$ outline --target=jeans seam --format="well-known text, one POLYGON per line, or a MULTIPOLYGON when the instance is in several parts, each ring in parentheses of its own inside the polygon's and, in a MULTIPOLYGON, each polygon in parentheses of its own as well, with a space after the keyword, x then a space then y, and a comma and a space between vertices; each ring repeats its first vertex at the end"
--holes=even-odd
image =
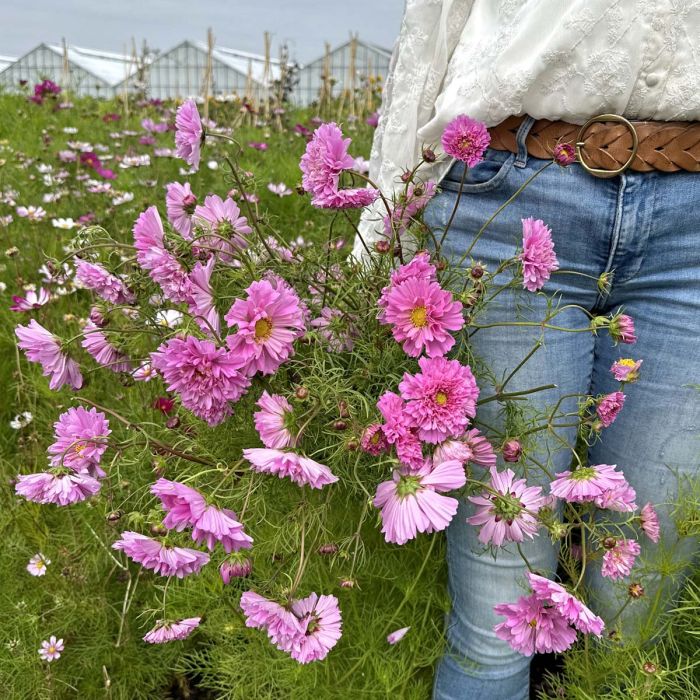
MULTIPOLYGON (((624 174, 619 176, 620 180, 619 184, 612 231, 610 249, 606 264, 601 276, 607 274, 611 271, 613 262, 616 254, 620 238, 620 233, 622 226, 623 211, 626 186, 626 179, 624 174)), ((607 293, 600 291, 590 312, 595 312, 601 309, 605 298, 612 293, 612 285, 607 293)), ((614 285, 614 278, 612 283, 614 285)))

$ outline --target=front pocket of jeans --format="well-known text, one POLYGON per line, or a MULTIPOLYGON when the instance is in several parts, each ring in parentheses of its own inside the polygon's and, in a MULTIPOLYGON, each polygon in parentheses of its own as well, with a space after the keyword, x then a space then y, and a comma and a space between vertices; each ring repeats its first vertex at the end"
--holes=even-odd
MULTIPOLYGON (((462 188, 462 193, 476 193, 489 191, 497 188, 505 179, 513 166, 516 154, 488 150, 485 155, 485 159, 475 167, 469 169, 462 188)), ((441 189, 456 192, 460 191, 460 183, 462 171, 458 162, 457 167, 453 166, 449 173, 440 184, 441 189)))

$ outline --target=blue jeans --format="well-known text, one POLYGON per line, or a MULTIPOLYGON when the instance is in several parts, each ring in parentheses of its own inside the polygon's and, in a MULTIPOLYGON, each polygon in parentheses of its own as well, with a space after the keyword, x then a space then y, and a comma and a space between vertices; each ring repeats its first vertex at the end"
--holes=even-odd
MULTIPOLYGON (((609 370, 614 361, 625 356, 643 360, 639 381, 626 386, 627 400, 618 418, 589 450, 590 463, 617 464, 636 491, 639 507, 649 501, 657 506, 662 526, 662 545, 643 541, 640 562, 653 562, 663 547, 674 547, 674 556, 691 559, 697 543, 679 538, 670 515, 679 489, 679 476, 698 473, 700 406, 694 385, 700 381, 700 224, 700 174, 627 172, 611 179, 594 178, 576 164, 565 169, 552 165, 536 178, 512 204, 499 214, 476 244, 470 256, 493 272, 501 261, 512 257, 522 241, 522 217, 540 218, 551 227, 561 272, 554 274, 544 289, 560 305, 577 304, 596 314, 607 314, 621 307, 636 321, 637 344, 615 346, 608 334, 572 333, 527 326, 481 328, 471 339, 471 350, 493 371, 494 381, 500 381, 524 359, 540 336, 545 342, 508 384, 511 392, 555 383, 556 388, 530 395, 529 405, 542 411, 567 395, 607 393, 619 389, 609 370), (608 295, 599 292, 595 279, 605 272, 615 272, 608 295)), ((436 674, 434 697, 438 700, 521 700, 528 697, 530 661, 494 636, 493 625, 503 620, 492 611, 495 603, 514 602, 525 592, 523 560, 512 546, 501 550, 495 560, 477 540, 477 529, 464 521, 471 513, 470 503, 463 502, 447 533, 451 609, 447 622, 447 649, 436 674)), ((523 142, 530 124, 527 120, 520 129, 518 155, 489 149, 483 162, 469 173, 455 217, 442 249, 445 258, 459 259, 483 223, 545 162, 528 156, 523 142)), ((544 297, 516 289, 500 294, 475 321, 478 325, 516 320, 541 320, 547 311, 544 297)), ((669 600, 673 591, 651 575, 642 578, 647 596, 628 605, 620 619, 623 635, 644 634, 643 626, 651 624, 649 608, 669 600)), ((610 621, 627 597, 627 586, 638 573, 616 585, 601 577, 599 560, 587 566, 591 608, 610 621)), ((543 430, 529 455, 558 472, 569 467, 576 427, 566 427, 552 435, 543 430)), ((425 214, 426 221, 432 228, 444 228, 454 207, 462 171, 459 163, 453 167, 425 214)), ((521 548, 535 570, 555 575, 558 551, 545 532, 521 548)), ((505 434, 503 408, 492 401, 481 406, 476 419, 499 440, 505 434)), ((568 309, 556 315, 556 326, 586 328, 589 319, 578 309, 568 309)), ((526 462, 515 467, 532 482, 547 482, 526 462)), ((561 411, 577 411, 576 397, 562 399, 561 411)), ((492 395, 495 387, 482 384, 482 396, 492 395)))

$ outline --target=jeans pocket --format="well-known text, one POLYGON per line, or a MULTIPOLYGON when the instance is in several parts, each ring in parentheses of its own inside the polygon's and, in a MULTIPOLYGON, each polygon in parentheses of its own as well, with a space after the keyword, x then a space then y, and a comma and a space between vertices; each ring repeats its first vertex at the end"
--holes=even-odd
MULTIPOLYGON (((462 188, 462 193, 475 193, 491 191, 501 185, 512 168, 516 157, 514 153, 489 148, 485 151, 483 160, 473 168, 468 169, 462 188)), ((460 190, 460 184, 465 166, 462 162, 456 161, 440 184, 441 189, 457 192, 460 190)))

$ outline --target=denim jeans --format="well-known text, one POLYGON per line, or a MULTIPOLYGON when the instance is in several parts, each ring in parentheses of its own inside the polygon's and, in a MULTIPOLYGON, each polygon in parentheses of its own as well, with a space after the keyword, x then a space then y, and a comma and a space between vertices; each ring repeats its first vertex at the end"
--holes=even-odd
MULTIPOLYGON (((621 308, 636 321, 637 344, 615 346, 608 334, 572 333, 527 326, 499 326, 481 329, 471 337, 472 352, 492 370, 495 381, 502 381, 526 356, 540 336, 545 342, 507 384, 510 393, 553 383, 556 388, 529 395, 529 405, 545 410, 567 395, 608 393, 619 388, 609 370, 614 361, 625 356, 643 360, 639 381, 625 386, 627 400, 618 418, 589 450, 590 463, 617 464, 636 491, 638 505, 656 504, 662 524, 662 545, 643 542, 638 568, 658 556, 663 547, 674 547, 674 556, 691 559, 697 543, 678 538, 671 516, 680 476, 698 473, 700 408, 695 387, 700 378, 700 174, 628 171, 611 179, 596 179, 577 164, 564 169, 552 164, 497 216, 474 247, 470 256, 493 272, 501 261, 512 257, 522 241, 522 217, 542 218, 551 229, 560 267, 543 289, 561 307, 573 303, 601 316, 621 308), (605 272, 614 272, 608 294, 599 292, 595 279, 605 272)), ((447 533, 451 610, 447 622, 448 647, 436 674, 434 697, 438 700, 521 700, 528 697, 530 661, 494 636, 493 625, 502 620, 491 609, 497 603, 514 602, 525 593, 523 560, 512 546, 500 550, 494 559, 477 540, 477 529, 464 521, 471 513, 470 503, 463 502, 447 533)), ((523 142, 532 121, 525 121, 518 134, 519 154, 488 149, 484 162, 470 171, 442 251, 446 258, 459 259, 481 226, 524 182, 547 163, 528 156, 523 142)), ((481 325, 516 320, 542 320, 547 308, 543 296, 515 289, 499 294, 475 322, 481 325)), ((587 587, 593 609, 608 621, 619 610, 637 573, 617 584, 600 578, 600 559, 587 566, 587 587)), ((671 588, 659 589, 658 578, 645 577, 646 596, 629 604, 618 622, 624 635, 643 634, 642 626, 655 623, 649 608, 672 599, 671 588)), ((576 427, 565 427, 555 435, 542 432, 530 456, 558 471, 569 468, 572 452, 561 441, 575 443, 576 427)), ((444 228, 455 205, 463 166, 455 164, 425 213, 426 222, 433 228, 444 228)), ((545 532, 521 547, 533 569, 555 576, 558 551, 545 532)), ((497 401, 482 405, 476 420, 502 438, 505 417, 497 401)), ((579 308, 560 311, 553 324, 567 328, 586 328, 589 319, 579 308)), ((525 463, 514 466, 534 484, 540 472, 525 463)), ((563 398, 560 411, 577 411, 577 397, 563 398)), ((494 393, 494 386, 481 385, 482 397, 494 393)))

